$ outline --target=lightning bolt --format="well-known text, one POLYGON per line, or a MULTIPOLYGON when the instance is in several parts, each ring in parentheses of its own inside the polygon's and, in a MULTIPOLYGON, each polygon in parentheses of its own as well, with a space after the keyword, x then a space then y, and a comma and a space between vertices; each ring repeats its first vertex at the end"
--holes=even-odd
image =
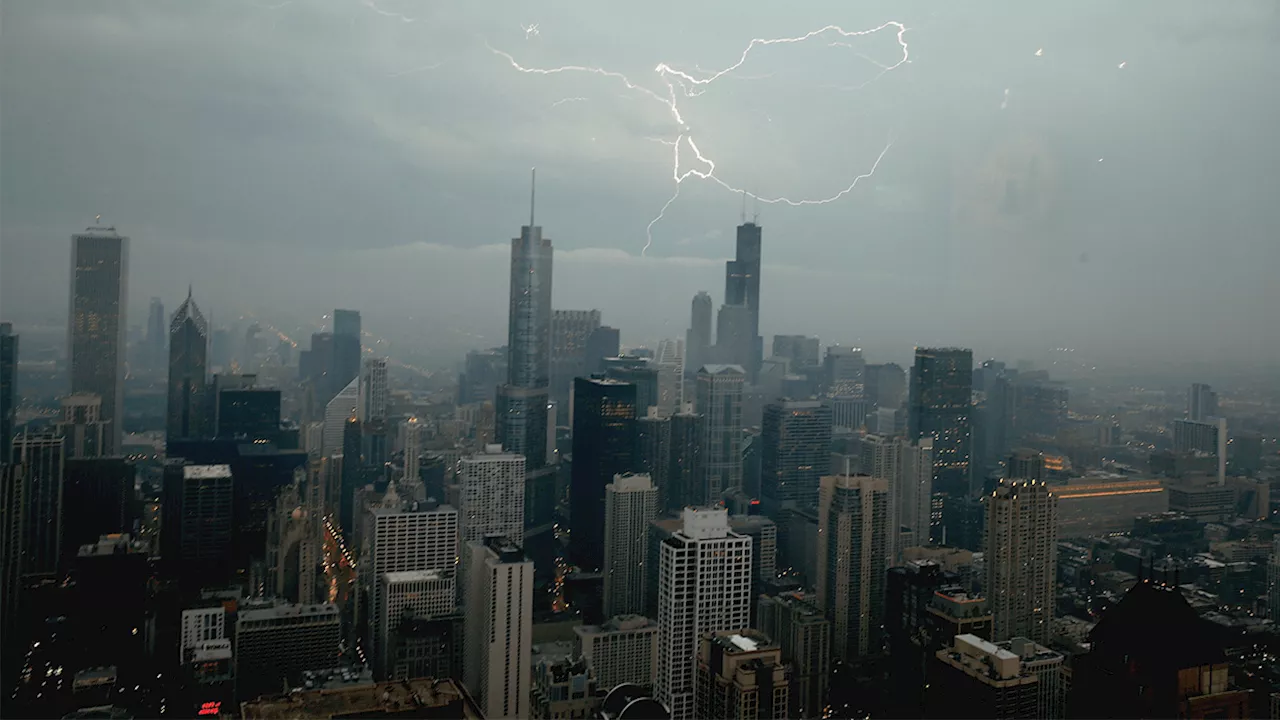
POLYGON ((589 99, 585 97, 566 97, 552 103, 550 107, 553 108, 557 107, 561 105, 573 102, 585 102, 589 99))
POLYGON ((534 36, 540 35, 538 24, 535 23, 528 26, 521 24, 520 27, 525 33, 525 39, 528 40, 534 36))
POLYGON ((362 0, 362 4, 376 13, 385 17, 397 19, 405 23, 413 23, 417 21, 417 18, 411 18, 399 13, 384 10, 376 4, 376 0, 362 0))
MULTIPOLYGON (((908 28, 900 22, 889 21, 871 29, 848 31, 836 25, 829 25, 798 36, 774 38, 755 38, 750 41, 736 62, 721 70, 707 71, 695 66, 695 72, 704 75, 701 79, 661 61, 654 69, 668 92, 662 93, 634 82, 623 73, 595 66, 571 65, 548 68, 525 67, 510 54, 485 43, 487 49, 506 60, 516 70, 524 74, 551 75, 566 73, 581 73, 597 75, 619 81, 629 90, 661 103, 670 114, 678 129, 675 140, 649 137, 644 138, 672 148, 672 164, 673 193, 646 227, 646 242, 640 254, 644 257, 652 245, 652 230, 664 217, 666 212, 679 197, 682 183, 691 177, 712 182, 729 191, 766 204, 782 204, 793 207, 825 204, 837 201, 853 191, 861 181, 873 175, 894 143, 892 136, 866 172, 855 177, 846 187, 827 197, 802 199, 792 199, 784 196, 766 197, 735 187, 716 175, 716 162, 701 152, 679 108, 679 97, 696 97, 704 93, 711 84, 724 77, 730 76, 744 64, 756 48, 774 45, 802 43, 813 38, 833 33, 844 39, 859 38, 893 28, 902 56, 889 65, 859 55, 881 69, 879 74, 859 87, 864 87, 910 61, 909 47, 903 36, 908 28), (681 173, 681 150, 685 147, 706 170, 694 166, 681 173)), ((552 107, 577 99, 565 98, 554 103, 552 107)), ((830 45, 849 46, 847 42, 836 40, 830 45)), ((528 39, 531 30, 523 26, 528 39)))

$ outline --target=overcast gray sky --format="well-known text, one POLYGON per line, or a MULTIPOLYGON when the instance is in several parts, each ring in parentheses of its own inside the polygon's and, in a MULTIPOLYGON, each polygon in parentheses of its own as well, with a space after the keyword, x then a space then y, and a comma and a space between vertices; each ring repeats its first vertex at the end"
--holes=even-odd
MULTIPOLYGON (((131 323, 142 324, 152 294, 175 307, 191 281, 202 304, 230 313, 253 308, 316 316, 334 306, 360 308, 368 326, 404 333, 416 323, 474 330, 477 345, 499 343, 505 330, 506 244, 527 220, 528 168, 538 166, 538 220, 557 247, 554 302, 560 308, 599 307, 630 343, 683 335, 691 294, 702 288, 723 299, 722 260, 731 254, 741 197, 710 181, 689 177, 646 243, 646 228, 675 191, 671 141, 691 137, 725 184, 771 198, 820 199, 836 195, 883 156, 874 173, 837 201, 811 206, 760 205, 765 242, 762 331, 816 333, 829 342, 862 342, 873 355, 903 357, 913 344, 964 344, 981 356, 1071 344, 1110 358, 1174 352, 1198 359, 1280 356, 1280 182, 1280 11, 1271 0, 1030 3, 465 2, 448 0, 226 0, 195 2, 5 0, 0 14, 0 315, 23 323, 60 322, 66 311, 69 237, 100 214, 132 238, 131 323), (660 62, 701 79, 738 61, 751 39, 799 36, 830 24, 852 31, 905 23, 908 63, 893 28, 855 38, 828 31, 806 42, 755 47, 738 70, 677 98, 684 129, 663 103, 613 77, 580 72, 521 73, 497 49, 525 67, 593 66, 624 74, 635 86, 666 96, 660 62)), ((679 171, 705 170, 684 145, 679 171)))

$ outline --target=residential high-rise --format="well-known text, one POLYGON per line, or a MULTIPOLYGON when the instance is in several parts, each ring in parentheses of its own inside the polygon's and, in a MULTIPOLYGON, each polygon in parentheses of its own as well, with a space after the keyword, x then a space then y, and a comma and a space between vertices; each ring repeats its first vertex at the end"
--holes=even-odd
POLYGON ((741 630, 707 633, 702 636, 698 656, 698 672, 696 706, 696 717, 732 720, 783 720, 790 717, 791 667, 782 660, 782 648, 767 635, 745 627, 741 630))
POLYGON ((34 433, 25 432, 12 438, 12 461, 21 483, 21 559, 18 567, 22 576, 53 577, 58 570, 61 555, 65 470, 64 438, 51 432, 34 433))
POLYGON ((66 450, 67 458, 95 458, 102 457, 104 447, 107 442, 110 423, 101 418, 101 398, 94 394, 87 394, 68 395, 61 399, 62 417, 56 425, 56 432, 66 439, 66 450))
POLYGON ((467 648, 464 665, 465 684, 472 692, 487 718, 530 718, 529 705, 531 676, 533 565, 518 545, 501 536, 489 536, 480 541, 468 543, 465 602, 466 614, 465 636, 467 648))
POLYGON ((827 702, 828 680, 831 662, 831 624, 819 609, 808 601, 801 592, 786 592, 775 595, 760 595, 758 601, 757 626, 767 636, 777 642, 781 649, 782 661, 791 665, 790 705, 786 718, 822 718, 827 702))
POLYGON ((415 482, 422 482, 420 475, 421 459, 423 448, 425 424, 415 416, 409 416, 401 425, 401 440, 400 444, 403 450, 403 473, 401 477, 402 481, 415 482))
POLYGON ((94 226, 72 236, 72 274, 68 349, 72 393, 94 393, 102 397, 102 417, 111 422, 105 454, 114 454, 118 449, 122 435, 125 352, 127 325, 129 237, 119 236, 114 227, 94 226))
POLYGON ((570 497, 571 554, 581 568, 588 571, 598 570, 602 566, 605 534, 605 488, 617 474, 634 471, 636 464, 637 436, 635 385, 614 380, 577 378, 574 386, 573 439, 573 461, 571 470, 570 497))
POLYGON ((542 237, 542 228, 534 224, 533 206, 531 194, 530 224, 522 227, 520 237, 512 240, 511 249, 508 330, 508 370, 506 383, 498 389, 496 407, 496 439, 509 452, 524 455, 527 473, 538 471, 548 463, 546 454, 551 352, 553 247, 550 239, 542 237))
POLYGON ((575 654, 584 657, 594 670, 599 686, 611 688, 626 683, 652 687, 657 678, 657 660, 658 626, 653 620, 639 615, 624 615, 611 618, 600 625, 580 625, 575 627, 575 654))
POLYGON ((525 498, 524 478, 526 474, 525 459, 520 455, 504 452, 499 444, 486 445, 484 452, 460 459, 458 479, 459 491, 460 530, 463 543, 480 542, 486 535, 501 534, 517 544, 523 542, 525 498))
POLYGON ((754 379, 762 360, 763 346, 759 331, 762 242, 762 228, 753 221, 737 226, 735 259, 726 262, 725 306, 743 306, 746 310, 746 321, 743 334, 745 339, 743 344, 749 353, 745 357, 732 359, 737 363, 744 363, 747 374, 754 379))
POLYGON ((0 323, 0 465, 8 464, 10 457, 15 426, 17 399, 17 371, 19 336, 13 333, 11 323, 0 323))
POLYGON ((189 295, 175 313, 169 326, 168 393, 166 440, 203 438, 209 431, 207 420, 208 406, 206 398, 207 374, 208 325, 193 299, 189 288, 189 295))
POLYGON ((706 418, 702 415, 690 411, 673 414, 670 419, 670 458, 661 488, 666 512, 681 512, 687 505, 707 505, 710 501, 705 495, 703 448, 706 418))
POLYGON ((340 654, 341 616, 338 606, 333 604, 277 604, 258 608, 240 608, 236 619, 234 653, 236 698, 241 701, 252 700, 262 695, 301 685, 301 675, 304 671, 330 669, 336 664, 340 654))
POLYGON ((658 491, 648 475, 619 474, 605 487, 604 522, 603 582, 604 586, 603 611, 605 617, 643 613, 647 573, 657 571, 646 564, 648 524, 658 516, 658 491))
POLYGON ((682 518, 682 529, 662 541, 660 549, 658 607, 659 644, 658 651, 658 674, 655 697, 670 709, 672 720, 686 720, 695 716, 698 678, 696 659, 703 634, 748 627, 751 601, 751 539, 730 531, 727 513, 724 509, 685 508, 682 518))
POLYGON ((742 398, 746 375, 743 368, 737 365, 706 365, 699 370, 696 379, 696 395, 695 410, 705 417, 704 433, 702 447, 705 479, 699 495, 704 503, 717 503, 725 491, 742 487, 742 398))
POLYGON ((820 478, 827 474, 830 452, 832 426, 830 406, 820 401, 780 399, 765 406, 762 425, 761 498, 767 512, 775 514, 788 502, 804 507, 816 506, 820 478))
POLYGON ((1021 636, 1046 645, 1051 637, 1056 599, 1057 563, 1058 499, 1043 482, 1014 480, 1003 482, 987 500, 984 554, 986 569, 985 587, 993 617, 993 640, 1005 640, 1021 636))
POLYGON ((1217 395, 1208 384, 1193 383, 1188 391, 1187 412, 1187 419, 1193 421, 1204 422, 1217 415, 1217 395))
POLYGON ((694 297, 691 304, 691 325, 687 332, 685 348, 686 354, 686 360, 685 367, 686 373, 693 374, 704 364, 708 362, 708 351, 712 343, 712 322, 713 302, 709 294, 704 291, 700 291, 694 297))
MULTIPOLYGON (((933 499, 932 487, 933 475, 932 438, 922 438, 915 442, 899 439, 902 444, 899 474, 896 480, 897 520, 904 540, 909 539, 913 546, 928 545, 933 533, 933 499)), ((909 546, 903 543, 901 547, 909 546)))
POLYGON ((833 623, 833 655, 846 661, 880 652, 887 566, 885 544, 889 519, 888 484, 885 479, 862 475, 840 475, 822 477, 818 513, 816 600, 833 623))
POLYGON ((903 478, 903 457, 904 445, 896 439, 878 435, 867 435, 862 440, 859 459, 859 470, 867 475, 885 480, 887 486, 889 515, 885 525, 886 536, 885 541, 886 567, 892 567, 898 564, 899 539, 901 527, 899 520, 899 505, 898 494, 903 478))
POLYGON ((359 411, 358 416, 362 423, 376 421, 387 421, 390 399, 388 380, 388 359, 383 357, 365 359, 359 387, 359 411))

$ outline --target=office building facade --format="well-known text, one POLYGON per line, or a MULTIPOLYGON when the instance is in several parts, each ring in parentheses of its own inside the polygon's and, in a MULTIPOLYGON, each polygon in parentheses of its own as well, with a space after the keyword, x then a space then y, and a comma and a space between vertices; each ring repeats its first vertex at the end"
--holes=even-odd
POLYGON ((993 618, 993 639, 1000 641, 1021 636, 1046 645, 1051 638, 1056 599, 1057 564, 1058 500, 1046 484, 1034 481, 1009 481, 1004 483, 988 498, 985 541, 986 589, 993 618))
POLYGON ((696 379, 696 392, 695 411, 704 417, 704 430, 702 444, 702 463, 705 478, 699 496, 703 503, 717 503, 725 491, 742 487, 743 469, 742 446, 742 399, 746 375, 742 367, 735 365, 706 365, 699 370, 696 379))
POLYGON ((110 422, 106 454, 113 454, 118 450, 122 433, 128 289, 129 238, 118 234, 114 228, 94 226, 72 236, 72 275, 68 350, 72 393, 94 393, 102 398, 102 417, 110 422))
POLYGON ((647 565, 647 532, 650 522, 658 516, 658 491, 647 474, 617 474, 605 490, 604 512, 605 516, 603 566, 603 612, 605 617, 643 613, 644 595, 648 573, 655 571, 647 565))
POLYGON ((830 452, 832 420, 829 405, 813 400, 800 401, 780 400, 765 406, 762 425, 761 498, 768 512, 774 512, 788 503, 809 507, 817 505, 820 478, 827 474, 830 452))
POLYGON ((571 469, 570 498, 571 554, 579 566, 588 571, 598 570, 602 566, 605 535, 605 488, 617 474, 629 472, 637 467, 636 385, 613 380, 576 378, 574 389, 573 438, 573 461, 571 469))
POLYGON ((169 326, 168 397, 166 432, 166 439, 194 439, 204 437, 209 430, 207 426, 208 406, 206 398, 207 378, 207 356, 209 333, 208 324, 195 303, 189 291, 189 295, 175 313, 169 326))
POLYGON ((816 597, 819 605, 832 621, 832 647, 835 657, 850 660, 880 653, 887 565, 885 545, 890 514, 888 484, 884 479, 863 475, 838 475, 822 477, 818 513, 816 597))

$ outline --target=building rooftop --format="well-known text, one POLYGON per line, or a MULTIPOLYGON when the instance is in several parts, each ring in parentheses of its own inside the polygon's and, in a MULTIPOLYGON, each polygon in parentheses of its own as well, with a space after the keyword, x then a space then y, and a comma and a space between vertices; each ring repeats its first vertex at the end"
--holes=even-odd
POLYGON ((761 632, 753 629, 745 629, 738 631, 722 632, 714 634, 710 639, 712 643, 721 647, 728 653, 732 654, 743 653, 751 653, 763 650, 769 650, 777 647, 768 636, 761 632))
POLYGON ((228 478, 232 477, 230 465, 222 464, 220 465, 185 465, 183 468, 183 475, 184 479, 213 479, 228 478))
POLYGON ((420 678, 412 680, 380 683, 330 690, 323 689, 295 692, 285 695, 267 696, 241 704, 242 716, 247 720, 302 720, 310 718, 321 718, 394 716, 467 720, 483 720, 483 715, 475 702, 462 686, 449 679, 420 678))
POLYGON ((434 570, 404 571, 384 572, 384 577, 388 583, 426 582, 446 579, 453 576, 452 571, 442 571, 434 570))
POLYGON ((268 607, 246 608, 240 610, 238 617, 240 623, 297 617, 316 616, 314 617, 336 616, 340 613, 336 604, 294 604, 280 603, 268 607))

